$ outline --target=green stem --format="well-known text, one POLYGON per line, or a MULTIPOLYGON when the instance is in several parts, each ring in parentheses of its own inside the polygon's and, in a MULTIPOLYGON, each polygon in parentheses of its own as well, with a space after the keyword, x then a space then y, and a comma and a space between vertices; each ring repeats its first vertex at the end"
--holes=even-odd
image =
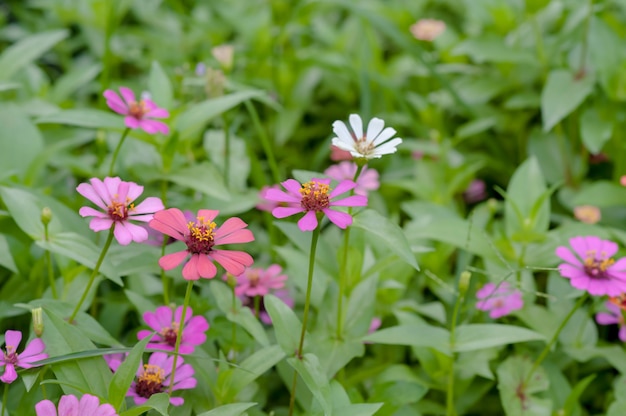
POLYGON ((112 176, 116 160, 120 150, 125 140, 125 139, 130 131, 130 128, 127 127, 124 131, 120 140, 119 141, 117 146, 114 151, 110 164, 108 176, 112 176))
POLYGON ((585 72, 586 62, 586 58, 588 50, 588 40, 590 27, 590 23, 591 17, 593 13, 593 0, 589 0, 589 9, 585 19, 583 31, 583 35, 581 49, 581 53, 578 75, 582 76, 585 72))
MULTIPOLYGON (((232 332, 231 336, 232 340, 231 345, 231 351, 233 351, 233 360, 235 356, 234 352, 236 350, 235 346, 236 344, 236 340, 237 326, 236 324, 233 320, 232 325, 232 332)), ((232 305, 233 313, 238 313, 237 308, 237 303, 236 301, 237 297, 235 291, 236 286, 232 286, 232 295, 233 293, 232 301, 232 305)))
MULTIPOLYGON (((308 317, 314 268, 315 264, 315 256, 320 230, 319 221, 318 223, 318 227, 314 230, 312 235, 310 252, 308 273, 307 288, 303 315, 302 328, 300 337, 299 346, 296 352, 297 359, 302 359, 302 353, 308 317)), ((294 368, 294 375, 292 385, 289 410, 289 416, 293 415, 295 403, 295 399, 297 380, 297 372, 294 368)))
POLYGON ((229 187, 229 178, 230 162, 231 142, 229 125, 225 115, 222 116, 223 123, 224 129, 223 127, 224 135, 224 170, 223 175, 226 186, 229 187))
MULTIPOLYGON (((351 228, 349 227, 344 231, 343 250, 343 256, 341 261, 339 279, 339 294, 337 308, 337 331, 336 336, 338 340, 342 340, 343 324, 343 298, 345 290, 347 275, 347 263, 349 243, 350 233, 351 228)), ((358 163, 356 171, 352 182, 356 182, 363 170, 364 164, 358 163)), ((348 213, 352 214, 352 207, 348 207, 348 213)), ((353 192, 350 193, 352 196, 353 192)))
POLYGON ((261 142, 263 148, 273 177, 274 183, 279 183, 281 178, 279 171, 273 152, 269 137, 262 126, 258 113, 254 105, 249 100, 245 100, 245 105, 249 113, 261 142))
MULTIPOLYGON (((163 293, 164 305, 169 305, 170 301, 169 296, 169 287, 167 277, 165 273, 165 270, 161 268, 161 278, 163 290, 163 293)), ((165 249, 169 238, 167 235, 163 235, 163 240, 161 250, 161 256, 162 258, 165 254, 165 249)))
POLYGON ((112 242, 114 235, 115 224, 114 222, 110 229, 110 231, 104 246, 90 277, 88 284, 74 310, 69 318, 69 322, 72 323, 75 317, 83 303, 95 279, 98 274, 99 270, 107 252, 112 242))
POLYGON ((115 1, 111 0, 107 11, 105 32, 104 41, 103 64, 103 68, 100 77, 101 91, 105 90, 109 87, 112 63, 111 40, 114 30, 114 21, 116 6, 115 1))
POLYGON ((261 296, 255 296, 254 299, 254 309, 255 317, 258 319, 260 316, 260 310, 261 296))
MULTIPOLYGON (((45 250, 44 255, 44 260, 47 266, 48 276, 50 286, 52 295, 54 299, 58 299, 58 295, 55 282, 51 256, 49 250, 45 250)), ((44 235, 45 241, 49 241, 49 235, 48 224, 44 224, 44 235)))
POLYGON ((546 357, 550 351, 552 347, 556 342, 560 333, 563 329, 569 320, 573 315, 583 304, 587 298, 586 291, 585 294, 580 297, 574 306, 567 315, 556 330, 548 344, 544 348, 540 355, 534 363, 533 366, 523 382, 521 390, 522 392, 526 388, 532 377, 532 376, 539 366, 546 357))
POLYGON ((6 402, 8 398, 8 392, 9 384, 7 383, 5 383, 3 395, 2 404, 2 409, 0 415, 0 416, 4 416, 6 407, 6 402))
POLYGON ((174 357, 172 365, 172 369, 170 379, 171 380, 169 388, 168 394, 171 395, 173 390, 176 370, 179 353, 180 345, 182 338, 183 331, 186 314, 186 308, 188 307, 193 287, 193 280, 189 280, 186 291, 181 316, 179 323, 179 328, 177 332, 176 343, 175 341, 174 357))
MULTIPOLYGON (((454 406, 454 372, 455 354, 452 352, 451 362, 449 370, 448 379, 446 401, 446 416, 456 416, 456 410, 454 406)), ((465 293, 468 288, 459 288, 460 294, 457 298, 453 311, 450 329, 450 343, 452 350, 454 350, 455 342, 455 332, 460 308, 464 301, 465 293)))

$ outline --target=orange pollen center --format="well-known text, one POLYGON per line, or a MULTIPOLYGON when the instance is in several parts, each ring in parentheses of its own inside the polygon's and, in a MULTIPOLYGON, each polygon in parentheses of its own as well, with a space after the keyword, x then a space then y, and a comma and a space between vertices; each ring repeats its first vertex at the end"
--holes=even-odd
POLYGON ((622 294, 622 295, 615 297, 609 297, 609 301, 613 304, 617 306, 624 311, 626 311, 626 294, 622 294))
POLYGON ((145 363, 143 371, 136 382, 135 392, 141 397, 148 398, 155 394, 163 391, 164 371, 161 367, 145 363))
POLYGON ((125 203, 120 202, 117 200, 118 196, 116 194, 113 199, 107 208, 107 212, 110 217, 114 221, 123 221, 127 219, 129 213, 135 210, 134 204, 130 203, 129 197, 127 198, 125 203))
POLYGON ((321 211, 329 207, 330 203, 329 193, 331 189, 327 184, 315 181, 310 181, 303 184, 300 190, 302 197, 301 206, 308 211, 321 211))
POLYGON ((598 259, 596 250, 590 250, 587 252, 587 256, 584 261, 584 269, 588 276, 595 278, 607 278, 607 269, 616 262, 611 258, 607 258, 604 252, 600 253, 600 259, 598 259))
POLYGON ((252 286, 257 286, 260 280, 259 274, 256 272, 252 272, 248 277, 249 284, 252 286))
POLYGON ((145 100, 140 100, 139 102, 135 101, 131 102, 129 105, 129 115, 135 118, 140 119, 148 112, 148 110, 144 101, 145 100))
POLYGON ((208 254, 211 250, 214 244, 214 231, 216 227, 216 223, 204 219, 204 217, 197 217, 197 221, 195 223, 190 221, 187 225, 189 230, 189 234, 186 239, 186 242, 189 252, 193 254, 208 254))
POLYGON ((167 344, 173 347, 175 346, 177 335, 178 337, 179 325, 177 322, 173 322, 170 327, 166 327, 161 329, 160 333, 162 337, 163 337, 167 344))

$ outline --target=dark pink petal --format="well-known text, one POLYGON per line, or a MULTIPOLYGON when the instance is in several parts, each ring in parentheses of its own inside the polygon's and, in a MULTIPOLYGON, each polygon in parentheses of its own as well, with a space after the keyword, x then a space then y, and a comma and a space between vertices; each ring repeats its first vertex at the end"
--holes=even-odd
POLYGON ((5 333, 5 342, 7 346, 10 346, 16 349, 18 349, 17 348, 21 342, 22 338, 22 331, 8 330, 5 333))
POLYGON ((330 202, 330 206, 347 206, 351 207, 360 206, 367 206, 368 200, 366 196, 358 195, 354 195, 338 200, 330 202))
POLYGON ((272 215, 277 218, 284 218, 305 211, 304 208, 300 207, 277 207, 272 210, 272 215))
POLYGON ((597 250, 596 257, 598 259, 608 258, 612 257, 616 254, 618 250, 618 246, 615 242, 607 240, 600 240, 599 246, 597 250))
POLYGON ((623 271, 626 271, 626 256, 625 258, 621 258, 617 260, 614 264, 608 267, 607 270, 611 272, 611 273, 623 271))
POLYGON ((5 366, 5 370, 3 374, 0 378, 0 381, 9 384, 16 380, 17 378, 17 374, 15 370, 15 368, 13 364, 7 363, 5 366))
POLYGON ((42 400, 35 405, 36 416, 57 416, 57 409, 55 405, 49 400, 42 400))
POLYGON ((109 218, 93 218, 90 222, 89 228, 94 231, 97 232, 110 229, 113 224, 113 220, 109 218))
POLYGON ((349 191, 355 188, 356 187, 356 183, 350 180, 343 180, 332 190, 329 196, 331 199, 339 195, 349 191))
POLYGON ((47 358, 47 354, 43 353, 45 346, 44 342, 39 338, 35 338, 29 343, 22 353, 19 354, 19 360, 18 365, 22 367, 27 368, 29 367, 24 366, 24 362, 28 364, 47 358))
MULTIPOLYGON (((141 340, 153 334, 154 330, 139 330, 137 334, 137 340, 141 340)), ((151 339, 152 344, 153 343, 158 342, 162 342, 163 338, 158 335, 154 335, 151 339)), ((155 345, 158 345, 157 349, 161 345, 157 344, 155 345)))
POLYGON ((212 278, 216 275, 217 271, 215 266, 208 257, 204 255, 200 255, 198 258, 197 270, 201 278, 212 278))
POLYGON ((187 220, 182 212, 176 208, 168 209, 156 212, 152 221, 150 221, 149 226, 155 230, 163 233, 179 240, 184 240, 184 236, 188 231, 187 220))
MULTIPOLYGON (((154 315, 157 321, 158 328, 154 328, 160 331, 160 330, 164 328, 169 328, 174 320, 174 315, 170 306, 159 306, 156 310, 154 315)), ((178 316, 177 321, 180 321, 180 316, 178 316)), ((180 306, 177 310, 182 308, 180 306)))
POLYGON ((93 208, 85 206, 80 208, 79 213, 82 217, 94 216, 98 218, 111 218, 106 213, 96 210, 93 208))
MULTIPOLYGON (((77 192, 92 202, 96 205, 103 210, 107 211, 107 206, 103 199, 101 194, 97 192, 93 186, 89 184, 85 183, 81 183, 76 188, 77 192)), ((110 202, 110 199, 107 200, 110 202)))
POLYGON ((289 179, 281 183, 281 184, 292 196, 296 196, 299 201, 302 197, 300 191, 302 189, 302 185, 297 181, 293 179, 289 179))
POLYGON ((199 254, 192 254, 190 259, 183 268, 182 273, 184 280, 197 280, 201 277, 198 269, 198 265, 199 259, 201 255, 199 254))
MULTIPOLYGON (((174 381, 175 386, 176 385, 181 382, 194 376, 194 370, 192 366, 188 364, 184 364, 184 365, 177 366, 177 369, 174 381)), ((171 383, 171 378, 170 381, 171 383)))
POLYGON ((601 312, 596 314, 596 322, 601 325, 610 325, 619 323, 619 317, 613 315, 609 313, 603 312, 601 312))
MULTIPOLYGON (((182 315, 183 308, 184 307, 181 306, 177 307, 174 313, 174 318, 172 322, 176 322, 180 324, 182 315)), ((193 312, 192 308, 188 306, 186 309, 186 313, 184 325, 181 326, 185 326, 191 317, 193 313, 193 312)))
POLYGON ((558 265, 559 272, 563 277, 572 278, 584 278, 589 279, 589 277, 584 271, 578 268, 567 263, 558 265))
POLYGON ((352 216, 349 214, 344 212, 336 211, 329 209, 324 209, 323 211, 329 219, 332 222, 340 228, 344 229, 352 224, 353 220, 352 216))
POLYGON ((165 270, 170 270, 176 267, 182 263, 186 258, 189 253, 185 250, 186 251, 182 251, 166 255, 160 258, 158 262, 159 266, 165 270))
MULTIPOLYGON (((317 216, 315 211, 308 211, 297 223, 299 228, 303 231, 313 231, 317 227, 318 223, 317 216)), ((275 215, 278 219, 280 217, 275 215)), ((278 208, 274 210, 275 212, 278 208)))
POLYGON ((120 114, 128 114, 128 107, 126 104, 119 96, 115 91, 111 90, 106 90, 103 94, 107 101, 107 105, 114 111, 120 114))
POLYGON ((214 251, 209 255, 213 260, 217 261, 227 272, 236 276, 244 272, 245 268, 251 266, 253 263, 253 258, 247 253, 240 251, 212 250, 214 251))
POLYGON ((136 102, 136 100, 134 92, 130 89, 126 87, 120 87, 119 89, 122 96, 125 101, 129 104, 136 102))
POLYGON ((140 126, 140 120, 132 116, 126 116, 124 119, 125 125, 129 128, 134 129, 138 129, 140 126))
POLYGON ((580 261, 567 247, 563 246, 558 246, 555 252, 556 255, 565 261, 573 265, 580 267, 582 267, 582 263, 580 261))

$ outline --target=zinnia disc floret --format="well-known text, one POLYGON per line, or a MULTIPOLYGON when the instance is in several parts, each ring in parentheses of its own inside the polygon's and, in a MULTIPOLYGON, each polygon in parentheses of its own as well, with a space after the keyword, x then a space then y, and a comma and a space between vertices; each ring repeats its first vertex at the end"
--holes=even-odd
POLYGON ((269 200, 286 203, 287 206, 280 206, 273 209, 272 214, 277 218, 284 218, 302 212, 306 213, 298 222, 298 227, 303 231, 312 231, 318 226, 318 213, 322 213, 328 217, 330 221, 339 227, 344 229, 352 224, 352 216, 345 212, 337 211, 330 208, 341 206, 348 207, 367 206, 367 197, 360 195, 355 195, 340 199, 333 200, 338 196, 355 188, 357 184, 350 180, 341 181, 333 190, 330 186, 331 179, 315 179, 301 184, 293 178, 281 183, 287 192, 275 189, 268 189, 265 196, 269 200))
POLYGON ((332 144, 338 148, 349 152, 355 159, 367 159, 379 158, 383 155, 397 152, 397 146, 403 142, 401 138, 391 138, 396 134, 396 130, 390 127, 384 128, 384 121, 378 118, 374 118, 369 122, 366 133, 364 135, 362 118, 356 114, 350 114, 349 120, 352 131, 349 131, 345 123, 338 120, 333 123, 333 130, 336 135, 332 140, 332 144))
POLYGON ((148 234, 147 229, 129 222, 134 221, 147 222, 151 220, 154 212, 165 209, 161 199, 156 197, 147 198, 135 207, 134 202, 142 193, 144 188, 136 183, 123 181, 118 177, 106 177, 103 182, 97 178, 90 179, 90 183, 82 183, 76 188, 79 193, 99 207, 102 211, 86 206, 79 209, 79 214, 84 217, 94 217, 91 221, 89 227, 96 232, 110 229, 115 223, 114 236, 121 245, 128 245, 131 241, 140 242, 147 240, 148 234))
POLYGON ((253 264, 253 259, 247 252, 215 249, 218 245, 245 243, 253 241, 254 237, 251 231, 246 228, 248 224, 236 217, 227 219, 219 228, 214 220, 220 212, 215 210, 199 210, 195 221, 187 221, 183 213, 178 208, 171 208, 155 213, 153 220, 149 222, 150 227, 186 244, 188 249, 163 256, 159 261, 159 265, 165 270, 171 270, 186 260, 189 255, 192 256, 183 268, 182 275, 187 280, 196 280, 200 278, 213 278, 218 271, 212 261, 217 261, 229 274, 237 275, 243 273, 245 269, 253 264))
POLYGON ((558 266, 561 275, 569 279, 573 287, 581 290, 585 290, 590 294, 596 296, 618 296, 626 291, 626 258, 612 259, 618 250, 618 244, 609 240, 603 240, 595 236, 580 236, 569 239, 572 250, 565 246, 561 246, 556 249, 556 255, 566 262, 558 266))
POLYGON ((141 129, 150 134, 154 134, 158 132, 165 134, 169 134, 169 128, 165 123, 153 119, 169 118, 169 113, 166 109, 160 108, 149 98, 144 98, 137 100, 133 91, 125 87, 120 87, 121 98, 114 90, 106 90, 103 94, 107 101, 107 106, 117 113, 125 116, 124 121, 126 126, 131 129, 141 129))

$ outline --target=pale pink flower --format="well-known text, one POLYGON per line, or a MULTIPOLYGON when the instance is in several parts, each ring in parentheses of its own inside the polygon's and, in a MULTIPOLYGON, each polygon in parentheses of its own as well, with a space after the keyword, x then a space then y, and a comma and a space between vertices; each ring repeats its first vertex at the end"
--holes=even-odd
POLYGON ((618 244, 593 236, 579 237, 570 238, 569 242, 573 252, 567 247, 561 246, 556 248, 556 255, 567 262, 558 266, 560 274, 564 277, 569 278, 572 286, 581 290, 585 290, 590 294, 596 296, 606 295, 611 296, 619 296, 626 291, 626 258, 622 258, 616 261, 612 258, 618 251, 618 244))
POLYGON ((118 415, 114 407, 109 404, 104 404, 100 405, 99 398, 89 394, 84 394, 79 401, 74 395, 63 395, 59 401, 58 408, 49 400, 42 400, 35 405, 36 415, 39 416, 116 416, 118 415))
POLYGON ((213 56, 218 62, 224 70, 228 71, 232 68, 234 59, 234 46, 227 44, 223 44, 212 48, 211 52, 213 56))
POLYGON ((620 183, 622 186, 626 186, 626 175, 624 175, 620 177, 620 183))
POLYGON ((330 186, 331 179, 314 179, 303 184, 301 184, 293 178, 281 183, 288 193, 279 190, 269 189, 266 194, 266 199, 286 203, 288 205, 275 208, 272 213, 275 218, 284 218, 302 212, 306 213, 298 222, 298 227, 303 231, 312 231, 317 227, 318 223, 317 213, 323 213, 337 226, 344 229, 352 224, 352 216, 347 213, 331 209, 332 207, 343 206, 353 207, 367 205, 367 197, 360 195, 355 195, 333 201, 332 199, 355 188, 356 184, 349 180, 342 181, 332 190, 330 186))
POLYGON ((578 206, 574 208, 574 214, 575 218, 584 223, 590 224, 594 224, 600 221, 601 217, 601 212, 599 208, 595 206, 589 205, 581 205, 583 206, 578 206))
POLYGON ((282 267, 274 263, 266 269, 258 268, 248 268, 240 275, 236 276, 237 285, 235 288, 235 295, 240 296, 244 295, 249 297, 264 296, 274 290, 283 288, 287 279, 286 275, 282 274, 282 267))
POLYGON ((17 375, 15 367, 19 367, 27 369, 33 367, 35 362, 48 358, 47 354, 43 352, 45 348, 44 342, 39 338, 33 339, 19 355, 17 349, 22 339, 22 331, 8 330, 5 333, 5 350, 0 359, 0 367, 4 367, 3 375, 0 377, 0 381, 9 384, 17 379, 17 375))
MULTIPOLYGON (((145 338, 157 331, 146 348, 151 348, 174 351, 177 336, 180 329, 180 323, 183 309, 180 305, 173 314, 172 308, 165 306, 160 306, 153 312, 145 312, 143 316, 144 320, 151 330, 142 330, 138 332, 137 337, 140 340, 145 338)), ((193 353, 195 346, 203 344, 206 340, 206 336, 205 332, 210 328, 206 318, 200 315, 193 316, 193 312, 191 307, 187 307, 182 333, 179 351, 182 354, 189 354, 193 353)))
POLYGON ((367 131, 364 135, 363 128, 363 123, 361 117, 356 114, 350 114, 349 120, 352 131, 349 131, 345 123, 338 120, 333 123, 333 130, 336 135, 332 140, 332 144, 342 150, 348 151, 355 158, 368 160, 374 158, 379 158, 383 155, 397 152, 397 146, 403 142, 401 138, 391 138, 395 135, 396 130, 390 127, 384 128, 384 120, 377 118, 372 118, 368 124, 367 131))
POLYGON ((106 177, 103 182, 97 178, 92 178, 89 183, 82 183, 76 188, 78 192, 99 207, 102 211, 89 207, 80 207, 79 214, 84 217, 96 217, 91 220, 89 228, 97 232, 110 229, 115 223, 114 236, 121 245, 128 245, 131 241, 142 242, 148 238, 148 233, 145 228, 131 223, 130 220, 144 222, 151 221, 153 213, 164 208, 160 198, 154 197, 147 198, 136 207, 133 202, 142 194, 144 188, 133 182, 124 182, 118 177, 106 177))
MULTIPOLYGON (((354 194, 367 196, 368 192, 376 190, 380 187, 378 171, 364 166, 359 176, 356 180, 356 186, 354 189, 354 194)), ((357 164, 349 161, 344 161, 326 168, 324 173, 329 177, 337 181, 347 180, 353 180, 357 170, 357 164)))
POLYGON ((603 325, 611 325, 615 324, 619 325, 619 329, 618 336, 622 342, 626 342, 626 325, 622 309, 610 301, 606 301, 605 305, 609 312, 601 312, 596 314, 596 323, 603 325))
POLYGON ((433 19, 420 19, 410 27, 410 32, 416 39, 421 40, 428 41, 432 41, 444 32, 446 28, 445 22, 439 20, 433 19))
POLYGON ((490 283, 485 284, 475 295, 479 300, 476 305, 477 309, 490 312, 489 317, 496 319, 509 314, 513 311, 523 308, 523 301, 521 292, 517 289, 513 287, 507 282, 502 282, 498 284, 490 283))
POLYGON ((336 146, 331 144, 331 147, 330 145, 331 150, 330 159, 334 161, 343 161, 352 160, 353 158, 350 152, 345 150, 343 150, 336 146))
POLYGON ((252 232, 246 228, 247 224, 240 219, 235 217, 227 219, 220 228, 213 221, 220 212, 215 210, 199 210, 196 221, 187 222, 184 215, 179 209, 172 208, 155 213, 149 225, 154 229, 183 242, 187 245, 187 249, 161 257, 158 264, 165 270, 170 270, 176 267, 187 259, 188 255, 192 256, 183 268, 182 274, 185 280, 196 280, 200 278, 213 278, 218 271, 212 261, 217 261, 227 272, 236 275, 242 274, 245 269, 253 264, 253 259, 249 254, 242 251, 218 250, 213 247, 225 244, 234 244, 250 242, 254 240, 252 232))
POLYGON ((370 323, 369 329, 368 330, 368 334, 371 334, 375 332, 382 324, 382 319, 379 317, 373 317, 370 323))
MULTIPOLYGON (((155 352, 150 355, 148 364, 140 364, 139 368, 127 394, 127 397, 133 397, 136 406, 144 403, 154 394, 169 391, 170 385, 172 385, 171 374, 174 357, 162 352, 155 352)), ((184 364, 184 358, 178 357, 176 364, 176 371, 172 391, 196 388, 197 380, 193 377, 194 373, 193 367, 188 364, 184 364)), ((175 406, 181 406, 184 402, 184 398, 171 396, 170 403, 175 406)))
POLYGON ((154 134, 158 132, 165 134, 169 134, 169 129, 167 125, 160 121, 154 120, 154 118, 169 118, 169 113, 167 110, 160 108, 149 98, 143 98, 137 101, 134 92, 128 88, 124 87, 120 87, 121 98, 114 90, 106 90, 103 94, 107 101, 107 105, 115 112, 126 116, 124 120, 127 127, 133 129, 140 128, 150 134, 154 134))

